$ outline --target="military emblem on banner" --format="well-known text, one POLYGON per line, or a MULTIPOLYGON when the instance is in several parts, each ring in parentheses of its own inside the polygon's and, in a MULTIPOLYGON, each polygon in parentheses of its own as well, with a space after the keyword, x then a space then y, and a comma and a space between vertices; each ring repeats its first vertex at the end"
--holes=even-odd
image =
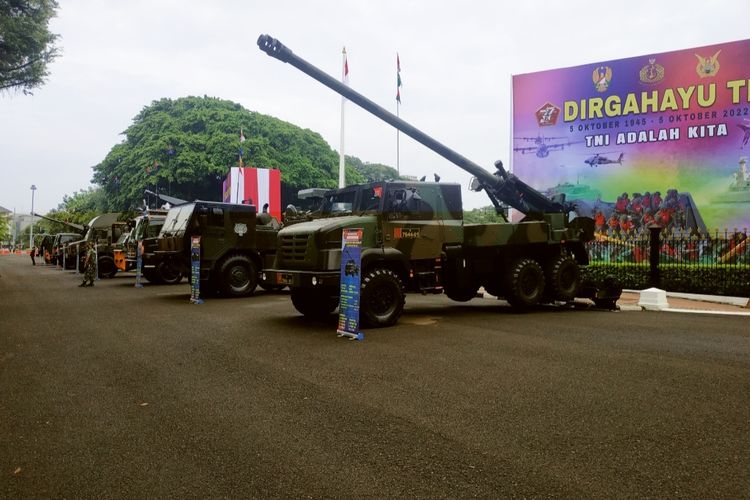
POLYGON ((598 92, 603 92, 607 91, 609 86, 611 82, 613 73, 611 68, 607 66, 600 66, 593 70, 592 77, 595 87, 598 92))
POLYGON ((716 76, 720 68, 718 57, 721 50, 718 50, 711 58, 703 57, 699 54, 695 54, 699 61, 696 67, 696 72, 701 78, 712 77, 716 76))
POLYGON ((556 125, 561 109, 549 102, 547 102, 535 112, 536 119, 539 126, 552 126, 556 125))
POLYGON ((640 69, 639 76, 640 82, 647 84, 655 84, 663 80, 665 73, 664 67, 656 62, 655 58, 649 59, 649 64, 640 69))

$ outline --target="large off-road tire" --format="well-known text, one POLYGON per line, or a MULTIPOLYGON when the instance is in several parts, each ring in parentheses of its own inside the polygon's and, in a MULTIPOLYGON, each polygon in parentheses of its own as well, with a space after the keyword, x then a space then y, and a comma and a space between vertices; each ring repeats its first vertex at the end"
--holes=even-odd
POLYGON ((161 262, 156 266, 155 270, 157 282, 170 285, 179 284, 182 280, 182 273, 178 270, 174 269, 169 263, 165 262, 161 262))
POLYGON ((545 272, 546 289, 545 295, 553 300, 568 302, 574 299, 577 295, 581 284, 580 273, 580 269, 577 262, 570 256, 566 255, 560 255, 551 261, 546 265, 545 272))
POLYGON ((391 270, 383 268, 375 268, 365 273, 362 277, 360 303, 360 318, 363 325, 369 327, 384 327, 394 325, 402 313, 405 303, 405 297, 403 283, 396 273, 391 270))
POLYGON ((538 262, 532 259, 518 259, 512 263, 507 272, 505 288, 506 292, 505 299, 514 307, 520 309, 527 308, 537 304, 541 299, 544 292, 545 283, 544 280, 544 273, 538 262))
POLYGON ((159 275, 155 267, 150 267, 148 268, 142 268, 141 273, 142 277, 144 278, 149 282, 155 284, 160 284, 161 282, 159 275))
POLYGON ((98 268, 98 277, 101 279, 110 279, 114 277, 117 272, 117 268, 115 264, 114 260, 111 256, 107 255, 103 255, 98 258, 97 264, 98 268))
POLYGON ((251 295, 257 286, 258 280, 258 271, 254 262, 247 255, 230 255, 222 261, 219 267, 218 282, 218 289, 222 295, 230 297, 242 297, 251 295))
POLYGON ((472 272, 468 269, 463 270, 465 274, 461 276, 459 270, 455 269, 454 263, 449 262, 446 269, 444 287, 444 293, 452 300, 459 302, 467 302, 476 297, 478 286, 472 277, 468 276, 472 272))
POLYGON ((291 299, 293 304, 297 311, 307 317, 315 319, 323 319, 329 316, 339 305, 339 296, 332 295, 333 291, 329 291, 305 288, 291 288, 291 299))

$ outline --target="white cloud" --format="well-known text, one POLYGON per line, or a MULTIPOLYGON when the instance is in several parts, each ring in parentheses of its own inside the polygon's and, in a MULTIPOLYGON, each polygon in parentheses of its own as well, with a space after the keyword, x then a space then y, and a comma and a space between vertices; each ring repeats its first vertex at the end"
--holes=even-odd
MULTIPOLYGON (((659 2, 640 0, 620 3, 584 1, 553 2, 427 1, 237 1, 152 0, 122 2, 73 0, 63 2, 51 28, 61 36, 62 57, 51 66, 49 82, 32 96, 0 95, 0 205, 23 211, 30 210, 30 184, 37 184, 35 208, 41 212, 56 207, 64 195, 88 187, 92 165, 99 163, 141 109, 158 98, 205 94, 235 101, 249 109, 269 114, 319 133, 338 150, 340 97, 295 69, 269 58, 256 48, 258 34, 272 34, 305 59, 335 76, 339 73, 341 46, 346 45, 349 57, 352 87, 388 109, 395 110, 395 51, 400 51, 404 84, 401 117, 490 170, 495 159, 509 160, 510 75, 747 38, 747 3, 741 0, 704 2, 689 6, 678 0, 659 2)), ((395 130, 352 104, 348 107, 346 152, 367 161, 395 164, 395 130)), ((438 172, 443 179, 467 184, 469 175, 415 142, 401 136, 401 171, 420 176, 438 172)), ((463 191, 469 208, 488 204, 484 196, 463 191)))

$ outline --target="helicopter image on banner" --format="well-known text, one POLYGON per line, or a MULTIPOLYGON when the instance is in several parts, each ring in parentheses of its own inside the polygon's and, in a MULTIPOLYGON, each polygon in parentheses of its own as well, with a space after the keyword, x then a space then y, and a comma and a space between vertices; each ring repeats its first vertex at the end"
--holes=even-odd
POLYGON ((550 151, 561 150, 577 142, 566 142, 562 143, 548 144, 549 141, 560 140, 567 139, 564 137, 544 137, 540 135, 536 137, 515 137, 516 140, 521 140, 534 143, 534 146, 522 147, 514 147, 512 151, 520 152, 523 154, 534 153, 537 157, 542 158, 549 156, 550 151))
POLYGON ((620 154, 617 160, 610 159, 602 155, 611 153, 603 153, 601 154, 597 154, 586 159, 584 162, 585 163, 592 167, 595 167, 599 165, 610 164, 618 164, 622 165, 624 156, 624 153, 620 153, 620 154))
POLYGON ((743 121, 747 123, 739 123, 738 126, 743 132, 744 134, 743 136, 741 149, 742 149, 747 145, 750 140, 750 120, 744 119, 746 120, 743 121))

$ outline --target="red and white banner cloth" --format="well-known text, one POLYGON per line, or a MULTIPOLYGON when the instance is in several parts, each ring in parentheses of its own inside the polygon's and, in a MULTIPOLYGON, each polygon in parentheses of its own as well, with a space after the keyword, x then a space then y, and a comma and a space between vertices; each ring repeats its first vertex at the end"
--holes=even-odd
POLYGON ((249 168, 232 167, 227 179, 224 184, 225 188, 223 198, 224 202, 243 204, 252 204, 256 206, 258 213, 262 213, 264 205, 268 203, 268 212, 279 221, 281 220, 281 190, 280 171, 275 169, 249 168))

